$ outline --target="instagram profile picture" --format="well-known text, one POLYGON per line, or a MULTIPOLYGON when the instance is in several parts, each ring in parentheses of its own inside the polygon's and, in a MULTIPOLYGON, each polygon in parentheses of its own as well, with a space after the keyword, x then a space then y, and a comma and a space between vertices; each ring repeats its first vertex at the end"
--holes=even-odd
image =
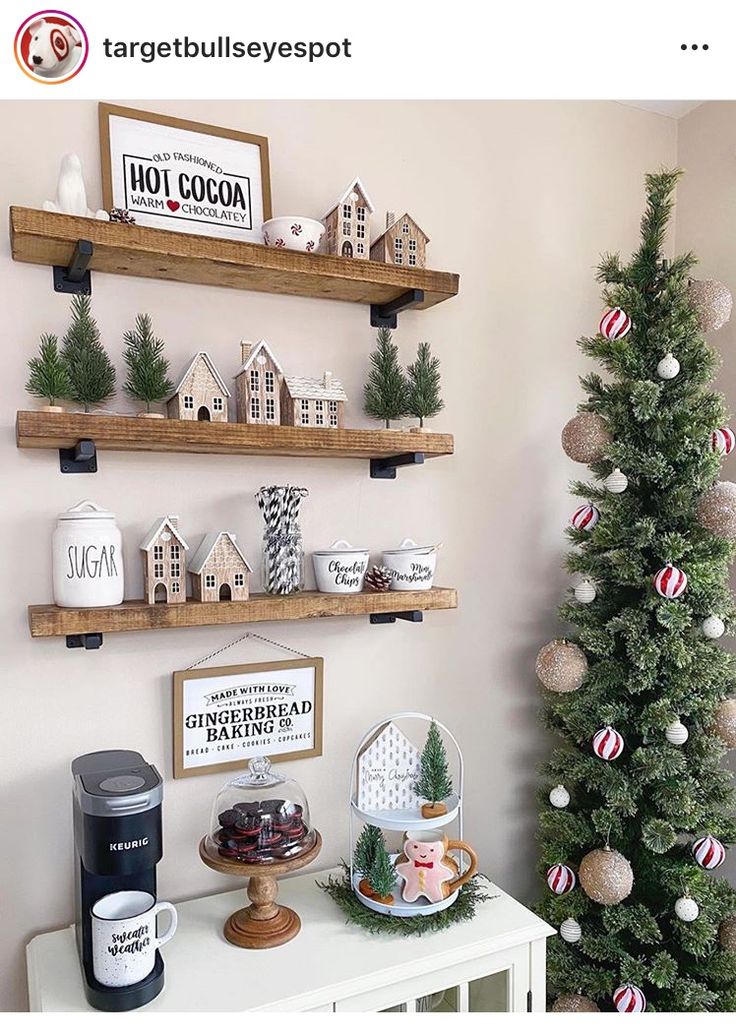
POLYGON ((16 60, 22 71, 30 78, 40 83, 54 85, 69 81, 80 72, 87 60, 89 49, 87 34, 79 21, 65 12, 57 10, 42 10, 28 17, 17 30, 14 47, 16 60))

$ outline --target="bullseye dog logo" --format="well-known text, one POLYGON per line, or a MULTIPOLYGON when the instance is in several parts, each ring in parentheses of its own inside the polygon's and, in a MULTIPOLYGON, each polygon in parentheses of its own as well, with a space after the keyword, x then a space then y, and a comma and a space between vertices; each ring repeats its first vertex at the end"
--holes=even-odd
POLYGON ((123 167, 125 206, 130 212, 164 216, 180 220, 221 226, 226 225, 249 230, 253 228, 250 177, 226 171, 218 164, 201 155, 172 150, 147 157, 123 154, 123 167))
POLYGON ((78 74, 86 62, 89 51, 88 38, 82 25, 72 16, 57 10, 43 10, 27 18, 17 31, 15 39, 15 56, 20 69, 31 79, 42 84, 57 85, 68 81, 78 74))

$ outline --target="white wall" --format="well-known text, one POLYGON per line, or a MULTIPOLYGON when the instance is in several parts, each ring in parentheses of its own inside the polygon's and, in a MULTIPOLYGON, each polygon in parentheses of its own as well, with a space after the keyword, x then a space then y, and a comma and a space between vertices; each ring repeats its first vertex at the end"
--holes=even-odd
MULTIPOLYGON (((160 892, 174 900, 229 888, 227 881, 202 866, 196 854, 220 775, 174 782, 171 777, 171 674, 234 638, 240 629, 223 628, 109 636, 99 653, 67 652, 62 640, 30 641, 24 607, 51 598, 49 540, 56 514, 88 496, 115 511, 125 534, 128 595, 142 590, 136 543, 158 513, 175 512, 191 539, 211 528, 234 529, 258 567, 260 527, 252 492, 262 483, 297 482, 311 489, 303 521, 307 548, 322 547, 341 535, 379 550, 408 534, 420 541, 443 541, 438 581, 460 588, 460 609, 426 616, 424 626, 370 627, 364 618, 259 627, 255 629, 326 660, 324 757, 289 765, 311 797, 314 818, 324 836, 323 868, 346 854, 348 765, 355 742, 370 724, 394 709, 427 709, 452 726, 466 751, 468 774, 466 833, 479 850, 483 869, 512 893, 530 898, 536 893, 536 769, 546 755, 532 661, 539 646, 559 630, 555 610, 565 588, 563 530, 572 506, 565 483, 580 472, 560 451, 559 430, 579 402, 577 336, 595 326, 600 306, 593 268, 602 250, 630 251, 637 241, 644 173, 676 158, 676 122, 612 103, 432 103, 154 102, 137 106, 260 133, 270 137, 275 211, 320 215, 357 171, 381 210, 408 208, 430 235, 429 265, 461 273, 461 295, 431 311, 403 315, 396 338, 407 361, 419 340, 429 340, 442 360, 446 409, 432 426, 455 433, 457 455, 400 473, 396 483, 371 481, 362 462, 102 453, 95 477, 61 476, 56 454, 15 449, 14 410, 31 404, 24 394, 26 363, 43 331, 64 331, 69 299, 51 292, 51 270, 12 263, 3 240, 4 360, 0 388, 4 501, 0 518, 6 586, 0 597, 0 653, 4 659, 4 744, 0 818, 6 840, 1 859, 0 1008, 26 1007, 23 947, 31 935, 72 921, 71 759, 82 752, 117 747, 139 749, 165 775, 165 855, 159 870, 160 892)), ((207 348, 225 375, 236 369, 239 338, 267 336, 288 372, 311 375, 330 367, 349 389, 348 426, 367 425, 359 402, 373 336, 364 307, 96 274, 93 305, 107 345, 120 365, 121 334, 140 310, 151 313, 177 371, 199 348, 207 348)), ((74 148, 88 171, 91 204, 99 203, 96 105, 85 102, 3 103, 4 144, 1 204, 37 205, 53 194, 59 157, 74 148)), ((261 649, 238 647, 232 662, 274 656, 261 649)))

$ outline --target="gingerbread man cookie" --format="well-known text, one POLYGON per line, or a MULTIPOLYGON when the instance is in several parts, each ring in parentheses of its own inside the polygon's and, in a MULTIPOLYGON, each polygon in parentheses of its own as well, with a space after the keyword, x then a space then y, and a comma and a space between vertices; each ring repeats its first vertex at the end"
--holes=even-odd
POLYGON ((403 881, 402 896, 405 902, 415 902, 421 895, 434 904, 446 899, 446 885, 456 877, 456 868, 450 866, 445 858, 445 843, 443 839, 433 842, 423 842, 407 838, 404 844, 403 851, 407 861, 396 864, 396 872, 403 881))

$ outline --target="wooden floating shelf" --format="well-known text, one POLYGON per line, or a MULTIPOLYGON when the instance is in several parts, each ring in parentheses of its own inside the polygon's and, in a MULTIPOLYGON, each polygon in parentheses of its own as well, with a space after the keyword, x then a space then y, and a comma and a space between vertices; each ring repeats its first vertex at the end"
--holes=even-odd
POLYGON ((256 291, 378 305, 388 304, 412 290, 424 291, 424 298, 411 307, 429 308, 458 294, 459 275, 420 268, 399 267, 386 263, 271 248, 257 244, 138 226, 126 225, 14 206, 10 207, 10 241, 13 260, 35 264, 68 268, 78 240, 90 241, 94 249, 88 268, 94 271, 256 291))
POLYGON ((165 419, 153 420, 135 417, 74 413, 54 413, 39 411, 17 411, 16 437, 18 448, 54 449, 73 448, 80 440, 91 439, 98 450, 306 457, 380 459, 414 451, 423 453, 427 458, 453 454, 454 436, 447 434, 390 430, 309 428, 232 423, 220 423, 165 419))
POLYGON ((453 609, 457 607, 457 593, 455 589, 437 587, 428 590, 379 593, 330 594, 308 591, 289 596, 253 594, 247 602, 223 602, 205 603, 193 601, 178 605, 148 604, 142 601, 129 601, 117 606, 89 608, 63 608, 52 605, 33 605, 28 608, 31 637, 71 636, 100 633, 150 630, 347 616, 406 613, 413 611, 453 609))

